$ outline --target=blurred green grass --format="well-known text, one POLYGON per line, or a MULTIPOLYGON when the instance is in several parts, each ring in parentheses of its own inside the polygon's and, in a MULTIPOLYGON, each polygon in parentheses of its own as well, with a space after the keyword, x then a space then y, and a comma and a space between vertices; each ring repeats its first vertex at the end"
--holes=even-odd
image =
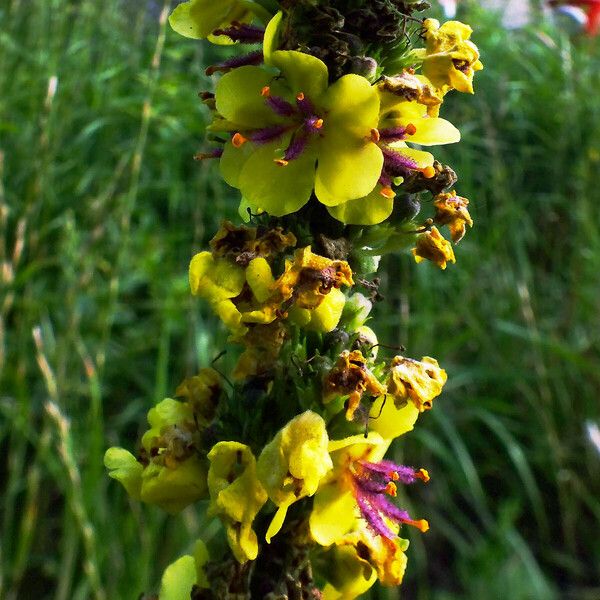
MULTIPOLYGON (((189 299, 186 269, 190 255, 207 243, 222 217, 235 216, 237 194, 220 183, 214 165, 193 163, 192 156, 201 147, 206 114, 193 94, 212 85, 202 74, 215 49, 179 38, 164 26, 168 4, 73 0, 8 0, 0 5, 0 256, 3 269, 0 305, 0 426, 2 518, 0 546, 0 598, 135 598, 144 590, 155 589, 163 567, 199 537, 216 531, 192 509, 173 519, 132 502, 105 476, 101 458, 107 445, 135 446, 147 408, 172 391, 179 380, 207 363, 225 346, 225 336, 205 307, 189 299)), ((589 40, 571 41, 547 25, 512 33, 499 28, 496 18, 475 8, 461 16, 472 24, 487 67, 478 77, 475 97, 448 97, 445 115, 462 129, 464 141, 439 153, 459 172, 458 192, 470 198, 476 225, 457 249, 458 264, 443 273, 399 255, 385 260, 384 295, 394 308, 378 311, 380 338, 390 344, 406 344, 410 356, 434 355, 451 375, 446 393, 396 450, 400 459, 429 468, 433 480, 427 487, 413 488, 405 502, 433 526, 426 536, 412 536, 408 577, 401 595, 396 590, 373 592, 372 597, 422 600, 600 598, 600 456, 586 436, 586 421, 599 422, 600 360, 600 244, 597 173, 600 166, 600 45, 589 40)))

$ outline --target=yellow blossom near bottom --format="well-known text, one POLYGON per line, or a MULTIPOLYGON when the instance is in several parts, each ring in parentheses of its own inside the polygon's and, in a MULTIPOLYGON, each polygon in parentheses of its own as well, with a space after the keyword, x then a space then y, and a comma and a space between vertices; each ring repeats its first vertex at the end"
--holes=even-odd
POLYGON ((229 545, 236 559, 241 563, 255 559, 258 554, 258 539, 252 527, 253 520, 267 500, 267 493, 257 478, 255 457, 247 445, 236 442, 218 442, 207 455, 211 465, 208 474, 208 486, 211 499, 208 513, 219 517, 225 525, 229 545))
POLYGON ((280 430, 269 444, 265 446, 258 460, 257 474, 269 497, 278 508, 266 533, 267 542, 281 530, 288 509, 293 503, 316 492, 321 480, 333 467, 328 450, 328 438, 325 421, 315 412, 307 411, 293 419, 280 430))

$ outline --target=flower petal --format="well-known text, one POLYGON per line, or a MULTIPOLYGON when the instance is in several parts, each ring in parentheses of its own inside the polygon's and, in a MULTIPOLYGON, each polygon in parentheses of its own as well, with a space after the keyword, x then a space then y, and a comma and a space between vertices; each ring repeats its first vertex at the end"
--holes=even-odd
POLYGON ((394 199, 382 196, 380 192, 381 186, 376 186, 374 190, 367 196, 345 202, 336 206, 328 206, 328 212, 336 219, 346 224, 361 225, 372 225, 380 223, 389 217, 393 211, 394 199))
POLYGON ((319 59, 311 55, 300 52, 287 50, 277 50, 271 54, 271 63, 281 71, 290 89, 294 96, 301 92, 314 102, 318 98, 327 90, 328 84, 328 70, 326 65, 319 59))
POLYGON ((423 118, 416 122, 403 118, 394 121, 401 126, 405 126, 412 122, 416 127, 416 132, 406 139, 409 142, 427 146, 447 144, 459 142, 461 137, 460 131, 450 122, 441 118, 423 118))
POLYGON ((279 46, 279 32, 280 32, 283 15, 282 11, 278 11, 273 17, 266 26, 263 43, 264 64, 272 64, 272 56, 279 46))
POLYGON ((355 527, 357 522, 356 501, 350 490, 343 492, 335 481, 321 487, 315 495, 313 509, 310 515, 309 524, 311 535, 317 543, 323 546, 330 546, 355 527))
POLYGON ((400 436, 407 432, 412 430, 420 412, 413 402, 409 402, 403 407, 397 410, 392 395, 378 397, 373 404, 370 414, 370 429, 378 433, 386 439, 392 439, 400 436))
POLYGON ((383 163, 383 155, 377 145, 364 139, 350 138, 341 131, 328 132, 321 144, 315 182, 315 192, 320 202, 328 206, 334 206, 348 201, 366 196, 374 189, 380 176, 383 163))
POLYGON ((272 109, 267 105, 264 98, 261 94, 263 87, 270 85, 273 78, 273 74, 260 67, 247 65, 232 70, 224 75, 218 82, 215 95, 217 112, 226 120, 239 125, 242 128, 258 128, 280 121, 272 109))
POLYGON ((168 566, 165 571, 162 578, 159 596, 161 600, 189 600, 193 587, 196 583, 197 579, 196 563, 194 557, 186 554, 168 566))
POLYGON ((289 162, 287 166, 281 166, 275 163, 274 159, 280 157, 279 143, 276 142, 257 147, 243 167, 239 179, 239 186, 244 196, 253 208, 263 210, 274 216, 282 216, 299 210, 309 199, 313 188, 315 168, 315 154, 313 149, 308 148, 297 158, 289 162))
MULTIPOLYGON (((371 129, 377 126, 380 107, 379 94, 366 78, 353 74, 349 74, 340 78, 328 88, 322 102, 323 107, 327 114, 326 121, 328 128, 340 128, 350 132, 354 132, 358 137, 369 136, 371 129)), ((327 135, 327 128, 323 133, 327 135)))
POLYGON ((234 3, 232 0, 221 0, 217 3, 212 0, 191 0, 182 4, 175 8, 169 17, 169 22, 174 31, 185 37, 196 39, 204 39, 222 24, 227 17, 234 3))

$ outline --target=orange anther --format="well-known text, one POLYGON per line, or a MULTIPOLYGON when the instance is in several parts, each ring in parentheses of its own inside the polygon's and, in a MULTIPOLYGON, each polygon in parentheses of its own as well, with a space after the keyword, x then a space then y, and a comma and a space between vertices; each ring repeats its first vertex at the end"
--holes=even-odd
POLYGON ((434 167, 433 166, 429 166, 422 169, 423 176, 427 179, 434 177, 436 172, 434 167))
POLYGON ((387 474, 387 476, 393 481, 398 481, 400 477, 397 471, 392 471, 387 474))
POLYGON ((370 138, 372 142, 376 143, 380 141, 380 134, 378 129, 376 128, 372 128, 370 134, 370 138))
POLYGON ((411 123, 409 123, 405 128, 405 133, 408 135, 413 135, 416 133, 417 129, 415 125, 411 123))
POLYGON ((305 96, 303 92, 299 92, 296 97, 297 100, 300 101, 300 102, 305 100, 305 96))
POLYGON ((322 128, 324 123, 323 119, 320 118, 315 121, 313 126, 317 129, 321 129, 322 128))
POLYGON ((397 495, 397 487, 395 483, 393 482, 388 482, 388 483, 385 490, 386 494, 391 495, 389 496, 396 497, 397 495))
POLYGON ((261 96, 265 97, 269 97, 270 95, 270 86, 264 86, 261 90, 261 96))
POLYGON ((284 159, 275 159, 274 162, 280 166, 287 166, 289 163, 290 162, 284 159))
POLYGON ((423 482, 427 482, 431 479, 427 470, 421 468, 415 473, 415 477, 422 480, 423 482))
POLYGON ((383 197, 390 199, 393 199, 396 195, 392 188, 388 186, 384 187, 381 188, 380 193, 383 197))
POLYGON ((239 148, 245 143, 249 140, 240 133, 238 132, 233 135, 232 139, 232 143, 234 147, 239 148))
POLYGON ((418 520, 412 520, 406 519, 408 520, 402 521, 407 524, 415 527, 421 531, 423 533, 429 530, 429 525, 428 521, 424 519, 418 520))

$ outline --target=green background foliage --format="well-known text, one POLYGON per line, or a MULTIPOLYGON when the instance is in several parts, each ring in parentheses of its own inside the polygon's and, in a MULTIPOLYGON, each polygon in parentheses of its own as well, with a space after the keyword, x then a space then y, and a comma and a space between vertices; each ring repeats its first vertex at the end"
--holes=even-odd
MULTIPOLYGON (((163 567, 190 548, 196 536, 218 536, 219 524, 205 521, 196 507, 175 518, 134 502, 103 472, 102 455, 109 444, 135 448, 147 409, 172 392, 179 381, 226 349, 226 335, 204 305, 188 295, 187 264, 192 254, 206 245, 222 218, 236 216, 237 193, 220 182, 215 164, 194 163, 191 156, 201 149, 207 114, 194 94, 213 85, 202 73, 219 50, 176 36, 159 20, 163 4, 115 0, 6 0, 0 4, 0 368, 0 492, 3 510, 0 531, 0 598, 136 598, 143 591, 155 591, 163 567)), ((387 302, 378 307, 375 321, 383 343, 406 346, 409 356, 434 355, 450 374, 445 393, 395 449, 398 459, 430 469, 431 483, 411 489, 401 503, 431 522, 431 532, 412 536, 407 581, 402 590, 374 590, 372 597, 432 600, 600 598, 600 455, 587 436, 587 423, 598 423, 600 379, 600 237, 597 206, 600 159, 600 44, 594 40, 574 39, 543 22, 521 31, 505 31, 495 17, 473 7, 458 15, 474 26, 486 67, 477 77, 475 97, 449 96, 444 115, 460 127, 464 141, 439 153, 459 172, 458 193, 469 197, 476 225, 457 249, 458 264, 443 272, 403 255, 385 259, 381 285, 387 302)), ((230 351, 217 364, 226 372, 234 361, 230 351)))

